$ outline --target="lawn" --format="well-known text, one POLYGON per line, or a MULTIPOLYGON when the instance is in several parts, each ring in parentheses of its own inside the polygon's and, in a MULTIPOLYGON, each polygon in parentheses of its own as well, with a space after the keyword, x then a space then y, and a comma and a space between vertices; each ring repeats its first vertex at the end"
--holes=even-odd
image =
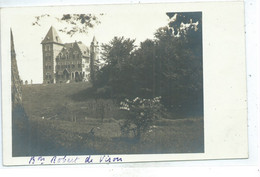
POLYGON ((120 129, 120 125, 124 120, 123 114, 121 114, 116 101, 109 99, 84 99, 80 101, 73 99, 73 95, 84 92, 91 85, 87 83, 75 83, 71 84, 32 85, 23 85, 23 104, 29 119, 30 148, 29 146, 27 155, 66 155, 95 154, 134 154, 165 153, 199 153, 204 152, 204 141, 203 118, 199 117, 190 117, 179 119, 173 117, 161 118, 155 121, 153 125, 150 127, 149 131, 143 134, 140 141, 136 141, 134 138, 122 136, 120 129))

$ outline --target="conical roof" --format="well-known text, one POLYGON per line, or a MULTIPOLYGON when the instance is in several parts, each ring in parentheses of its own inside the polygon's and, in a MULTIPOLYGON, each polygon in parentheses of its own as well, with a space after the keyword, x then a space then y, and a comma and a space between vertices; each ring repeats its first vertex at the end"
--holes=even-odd
POLYGON ((53 26, 51 26, 47 34, 44 39, 41 43, 41 44, 50 43, 57 43, 62 44, 62 42, 59 36, 58 35, 57 31, 56 30, 53 26))
POLYGON ((98 44, 98 43, 95 36, 94 35, 92 42, 92 44, 96 44, 94 45, 98 44))

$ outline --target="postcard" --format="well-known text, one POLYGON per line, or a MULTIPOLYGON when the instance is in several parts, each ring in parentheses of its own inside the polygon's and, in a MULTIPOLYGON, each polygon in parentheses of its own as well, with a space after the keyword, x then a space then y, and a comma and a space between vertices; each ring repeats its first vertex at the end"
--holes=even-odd
POLYGON ((2 107, 3 157, 4 165, 34 165, 67 164, 113 163, 190 160, 248 158, 247 123, 246 68, 244 26, 244 6, 242 1, 227 2, 173 3, 108 5, 62 6, 5 8, 1 10, 2 107))

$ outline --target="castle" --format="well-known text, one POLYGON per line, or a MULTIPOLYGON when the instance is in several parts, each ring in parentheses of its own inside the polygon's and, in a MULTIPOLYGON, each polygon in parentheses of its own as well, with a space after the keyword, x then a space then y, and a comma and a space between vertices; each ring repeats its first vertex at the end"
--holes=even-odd
POLYGON ((90 65, 97 61, 98 53, 98 43, 94 37, 91 43, 90 48, 85 45, 81 41, 72 43, 64 43, 63 44, 54 27, 51 26, 48 32, 45 37, 41 43, 42 44, 43 62, 43 84, 54 83, 62 83, 75 82, 88 81, 90 77, 90 69, 91 69, 90 65))

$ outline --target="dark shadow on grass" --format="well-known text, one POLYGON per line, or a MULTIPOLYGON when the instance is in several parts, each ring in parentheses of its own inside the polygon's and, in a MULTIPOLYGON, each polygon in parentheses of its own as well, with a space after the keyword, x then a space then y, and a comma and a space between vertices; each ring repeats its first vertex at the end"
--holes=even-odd
POLYGON ((86 101, 88 99, 96 99, 100 98, 107 99, 111 98, 111 95, 106 92, 101 90, 100 92, 97 88, 93 87, 90 87, 86 89, 73 94, 68 95, 68 97, 74 101, 86 101))

